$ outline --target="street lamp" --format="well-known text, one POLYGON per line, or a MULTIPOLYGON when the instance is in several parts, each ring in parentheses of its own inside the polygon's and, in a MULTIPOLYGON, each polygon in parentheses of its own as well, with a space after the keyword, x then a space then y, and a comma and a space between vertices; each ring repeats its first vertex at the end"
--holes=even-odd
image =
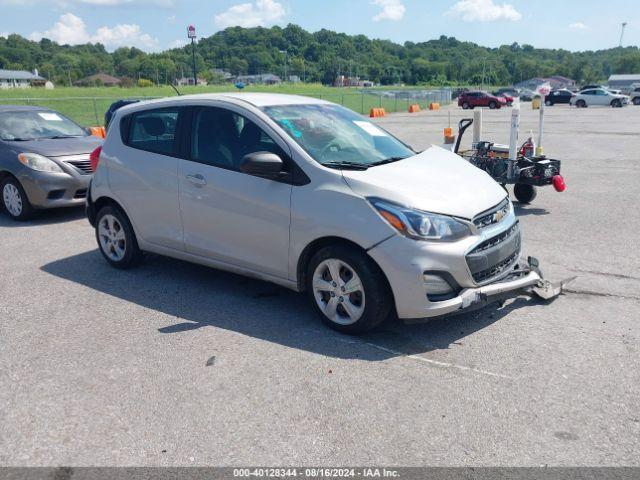
POLYGON ((191 39, 192 47, 192 64, 193 74, 194 86, 197 86, 197 72, 196 67, 195 48, 196 30, 193 25, 189 25, 187 30, 188 34, 188 38, 191 39))

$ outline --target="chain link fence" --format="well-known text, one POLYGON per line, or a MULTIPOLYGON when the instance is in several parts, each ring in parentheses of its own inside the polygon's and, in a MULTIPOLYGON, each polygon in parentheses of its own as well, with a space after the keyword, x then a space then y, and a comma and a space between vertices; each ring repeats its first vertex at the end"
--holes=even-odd
MULTIPOLYGON (((435 102, 445 105, 451 103, 451 90, 377 90, 348 93, 341 92, 317 94, 304 94, 308 96, 325 100, 342 105, 366 116, 372 108, 384 108, 388 113, 408 111, 409 105, 416 104, 420 105, 421 109, 427 109, 430 103, 435 102)), ((61 97, 59 98, 0 98, 0 105, 33 105, 51 109, 60 112, 83 126, 100 126, 104 124, 104 115, 112 103, 124 97, 61 97)), ((147 100, 159 97, 129 97, 134 99, 147 100)))

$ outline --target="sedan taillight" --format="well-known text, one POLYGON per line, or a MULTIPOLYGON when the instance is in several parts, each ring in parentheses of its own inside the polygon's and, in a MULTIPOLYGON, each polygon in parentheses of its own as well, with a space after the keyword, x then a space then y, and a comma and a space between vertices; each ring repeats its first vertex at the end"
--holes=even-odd
POLYGON ((98 147, 91 153, 89 158, 90 162, 91 169, 94 173, 96 171, 100 160, 100 155, 102 151, 102 146, 98 147))

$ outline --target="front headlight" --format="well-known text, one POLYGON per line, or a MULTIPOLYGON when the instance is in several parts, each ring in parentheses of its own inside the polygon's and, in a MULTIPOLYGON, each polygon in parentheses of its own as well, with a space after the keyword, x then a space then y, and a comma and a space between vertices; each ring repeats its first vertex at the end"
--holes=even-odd
POLYGON ((27 167, 37 171, 55 173, 64 173, 60 166, 47 157, 34 153, 22 153, 18 155, 19 161, 27 167))
POLYGON ((469 226, 453 217, 415 210, 375 198, 370 198, 369 202, 388 223, 397 230, 404 235, 414 239, 441 241, 447 242, 454 241, 472 234, 469 226))

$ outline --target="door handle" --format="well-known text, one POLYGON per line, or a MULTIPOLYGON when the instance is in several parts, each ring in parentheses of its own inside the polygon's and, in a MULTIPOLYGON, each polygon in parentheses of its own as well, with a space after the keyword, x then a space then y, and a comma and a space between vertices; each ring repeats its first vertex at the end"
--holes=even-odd
POLYGON ((205 186, 207 183, 204 177, 200 174, 188 174, 190 175, 186 175, 186 179, 191 183, 194 185, 199 186, 205 186))

